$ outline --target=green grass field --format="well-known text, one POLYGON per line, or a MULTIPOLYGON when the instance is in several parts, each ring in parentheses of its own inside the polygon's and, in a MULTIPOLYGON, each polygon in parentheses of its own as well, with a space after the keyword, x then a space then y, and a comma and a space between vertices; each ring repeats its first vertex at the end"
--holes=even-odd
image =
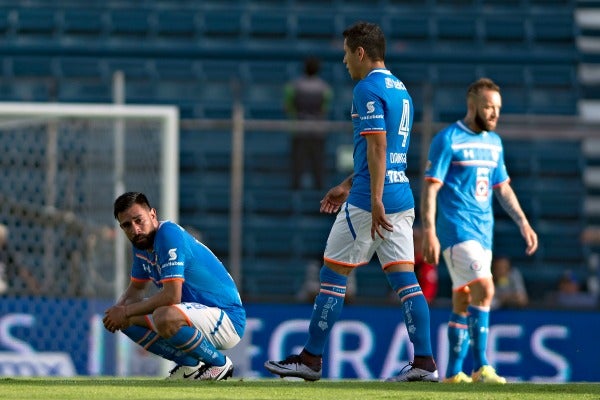
POLYGON ((218 382, 170 381, 160 379, 128 378, 76 378, 72 379, 24 378, 0 378, 0 399, 81 400, 97 400, 212 399, 230 399, 235 400, 258 399, 341 400, 366 399, 457 400, 516 399, 520 400, 545 399, 569 400, 573 399, 600 399, 600 383, 541 384, 518 383, 503 385, 492 385, 474 384, 454 385, 430 383, 389 383, 374 381, 349 380, 308 382, 276 379, 246 380, 233 379, 218 382))

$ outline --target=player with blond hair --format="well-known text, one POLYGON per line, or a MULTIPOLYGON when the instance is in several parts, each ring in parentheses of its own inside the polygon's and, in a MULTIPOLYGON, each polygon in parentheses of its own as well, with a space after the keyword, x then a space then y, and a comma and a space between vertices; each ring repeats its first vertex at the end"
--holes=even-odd
POLYGON ((444 382, 455 383, 471 382, 502 383, 506 382, 489 363, 486 356, 490 309, 494 293, 494 286, 491 270, 494 216, 492 206, 493 192, 503 208, 519 227, 526 244, 526 254, 531 255, 536 251, 538 243, 536 234, 530 225, 511 186, 504 162, 502 140, 495 132, 502 104, 500 89, 491 79, 482 78, 470 85, 467 92, 467 113, 465 117, 444 129, 433 138, 430 146, 421 199, 421 221, 423 229, 423 254, 426 262, 437 264, 442 253, 452 281, 452 312, 448 326, 449 358, 444 382), (470 342, 473 353, 473 371, 470 377, 462 371, 463 363, 469 348, 470 342))

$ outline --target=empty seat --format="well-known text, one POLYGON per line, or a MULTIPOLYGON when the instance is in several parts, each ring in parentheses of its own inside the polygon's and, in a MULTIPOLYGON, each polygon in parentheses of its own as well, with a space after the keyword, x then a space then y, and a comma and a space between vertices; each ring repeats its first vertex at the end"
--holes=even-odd
POLYGON ((465 98, 467 86, 480 77, 474 67, 467 67, 463 65, 443 64, 439 64, 435 67, 437 79, 437 85, 452 90, 462 91, 461 98, 465 98))
POLYGON ((51 62, 51 58, 42 56, 34 56, 30 57, 16 57, 12 58, 12 71, 15 76, 20 77, 35 77, 48 78, 53 77, 54 73, 53 67, 51 62))
POLYGON ((21 34, 49 35, 54 32, 56 28, 55 14, 53 10, 49 9, 34 7, 36 8, 19 8, 17 11, 16 33, 21 34))
POLYGON ((180 39, 193 39, 196 32, 196 12, 193 10, 161 10, 156 13, 156 33, 159 37, 163 37, 169 39, 175 38, 180 39))
POLYGON ((273 12, 265 12, 265 10, 258 10, 249 16, 249 36, 256 39, 277 39, 286 38, 288 31, 288 17, 287 13, 280 14, 273 12))
POLYGON ((535 147, 535 157, 536 157, 540 174, 553 177, 560 176, 570 177, 575 181, 581 183, 582 175, 585 164, 580 141, 555 140, 546 142, 536 142, 535 147))
POLYGON ((534 65, 529 68, 531 81, 533 86, 543 88, 552 87, 575 88, 577 87, 577 67, 574 63, 573 65, 534 65))
POLYGON ((112 33, 121 36, 129 36, 140 37, 148 35, 150 30, 150 11, 141 9, 132 9, 128 10, 124 9, 112 9, 110 12, 110 29, 112 33))
POLYGON ((526 28, 526 20, 525 15, 495 15, 491 16, 485 16, 483 20, 485 44, 497 45, 505 47, 519 45, 526 45, 528 38, 526 28))
POLYGON ((506 11, 504 12, 510 11, 514 12, 526 7, 526 0, 481 0, 480 5, 485 11, 506 11))
POLYGON ((5 9, 4 8, 0 9, 0 32, 4 33, 8 31, 10 25, 8 20, 9 18, 9 9, 5 9))
POLYGON ((292 214, 294 205, 292 199, 292 193, 289 191, 284 191, 266 188, 268 189, 262 189, 246 190, 244 197, 245 211, 251 215, 273 215, 275 214, 288 215, 292 214))
POLYGON ((554 88, 546 87, 544 88, 535 88, 530 91, 530 105, 529 109, 531 113, 536 114, 565 115, 577 115, 578 111, 577 102, 579 98, 577 93, 571 88, 554 88))
POLYGON ((563 14, 549 15, 545 13, 535 14, 531 22, 532 28, 532 37, 537 45, 573 46, 575 44, 576 30, 575 20, 572 14, 563 14))
POLYGON ((295 32, 298 39, 313 39, 325 40, 337 37, 336 36, 335 19, 328 15, 320 15, 312 12, 310 13, 300 14, 296 16, 295 32))
POLYGON ((61 57, 58 61, 58 73, 60 78, 75 78, 79 79, 86 78, 91 78, 95 79, 103 77, 106 73, 106 63, 94 57, 61 57))
POLYGON ((393 74, 397 76, 407 87, 412 97, 414 97, 414 91, 411 89, 424 84, 430 83, 432 74, 430 70, 431 69, 429 65, 420 63, 410 64, 400 60, 392 62, 386 64, 393 74))
POLYGON ((64 9, 62 16, 62 32, 69 35, 86 36, 97 36, 98 40, 104 28, 104 11, 100 9, 64 9))
POLYGON ((242 295, 245 301, 251 300, 260 301, 278 299, 278 301, 293 301, 297 292, 301 288, 305 275, 306 261, 290 259, 284 256, 279 258, 275 257, 268 258, 264 257, 252 257, 248 256, 243 259, 243 273, 242 295))
POLYGON ((211 11, 213 10, 208 10, 203 13, 204 18, 203 21, 203 33, 207 38, 228 39, 236 39, 241 33, 241 13, 236 10, 220 11, 222 10, 211 11))
POLYGON ((437 44, 444 46, 452 45, 459 46, 467 46, 471 47, 477 43, 478 39, 477 19, 475 15, 463 14, 463 15, 441 14, 435 19, 436 37, 437 44))
POLYGON ((68 80, 64 79, 60 81, 58 89, 58 96, 56 100, 66 102, 106 103, 111 102, 112 98, 110 83, 99 80, 94 82, 88 81, 83 82, 79 80, 68 80))
POLYGON ((190 59, 156 59, 154 62, 154 68, 158 80, 163 81, 177 80, 186 81, 197 79, 201 79, 201 65, 200 63, 190 59))
POLYGON ((580 240, 581 228, 580 224, 564 223, 558 223, 552 220, 552 223, 537 222, 536 230, 539 237, 540 249, 541 253, 546 261, 574 262, 583 260, 583 246, 580 240))
POLYGON ((120 71, 124 73, 126 81, 131 80, 150 80, 154 75, 152 65, 147 59, 141 58, 118 58, 109 60, 107 64, 109 73, 120 71))
POLYGON ((417 13, 409 15, 398 15, 390 16, 388 20, 388 28, 386 32, 388 40, 393 44, 394 41, 401 41, 417 45, 421 43, 426 42, 432 37, 428 15, 416 14, 417 13))

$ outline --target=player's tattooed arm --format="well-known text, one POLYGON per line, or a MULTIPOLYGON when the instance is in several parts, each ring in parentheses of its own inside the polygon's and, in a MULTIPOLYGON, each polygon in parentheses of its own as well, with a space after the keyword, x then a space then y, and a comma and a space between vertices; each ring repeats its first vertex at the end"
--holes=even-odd
POLYGON ((524 225, 528 225, 529 223, 523 211, 515 193, 512 188, 508 182, 506 182, 494 188, 494 192, 499 202, 502 207, 516 224, 520 227, 524 225))
POLYGON ((519 227, 521 234, 525 240, 526 244, 526 255, 532 255, 537 250, 538 244, 537 234, 530 225, 521 207, 513 190, 508 182, 507 182, 495 187, 494 192, 499 202, 503 208, 515 222, 519 227))

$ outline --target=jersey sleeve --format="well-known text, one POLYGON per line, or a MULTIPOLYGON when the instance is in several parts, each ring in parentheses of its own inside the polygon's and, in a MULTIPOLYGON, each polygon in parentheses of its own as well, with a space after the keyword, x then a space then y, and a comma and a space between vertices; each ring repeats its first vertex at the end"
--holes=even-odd
POLYGON ((144 263, 150 264, 150 261, 144 253, 133 248, 133 263, 131 271, 131 279, 138 281, 147 281, 151 279, 150 275, 148 270, 144 268, 144 263))
POLYGON ((162 282, 174 279, 184 279, 184 272, 187 253, 183 232, 177 224, 164 224, 157 232, 155 240, 155 249, 157 256, 158 267, 160 267, 162 282))
POLYGON ((354 101, 355 111, 358 115, 360 123, 360 135, 386 133, 385 117, 383 103, 381 98, 375 91, 376 88, 373 85, 366 82, 361 82, 354 88, 354 101))
POLYGON ((504 160, 504 153, 501 140, 499 138, 499 143, 501 150, 498 155, 498 162, 497 166, 494 171, 492 178, 492 188, 504 182, 509 180, 509 176, 507 170, 504 160))
POLYGON ((440 182, 444 182, 452 160, 452 149, 449 136, 447 133, 443 132, 434 136, 430 145, 428 159, 425 174, 425 179, 435 180, 440 182))

